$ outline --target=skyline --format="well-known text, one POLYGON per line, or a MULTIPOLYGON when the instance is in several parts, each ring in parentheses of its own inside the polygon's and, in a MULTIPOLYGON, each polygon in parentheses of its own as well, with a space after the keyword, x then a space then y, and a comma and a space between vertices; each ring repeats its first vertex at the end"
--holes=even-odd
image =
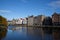
POLYGON ((60 13, 60 0, 0 0, 0 15, 1 15, 8 19, 9 20, 13 19, 14 18, 24 18, 31 15, 38 16, 36 15, 41 15, 42 14, 43 15, 50 16, 55 12, 60 13))

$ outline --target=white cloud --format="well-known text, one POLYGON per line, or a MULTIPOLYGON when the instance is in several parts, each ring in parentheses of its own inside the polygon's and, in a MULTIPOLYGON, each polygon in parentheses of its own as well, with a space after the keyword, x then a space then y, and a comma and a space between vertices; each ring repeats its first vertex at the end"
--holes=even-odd
POLYGON ((60 1, 54 1, 48 4, 48 5, 54 8, 60 8, 60 1))
POLYGON ((0 13, 8 13, 12 11, 6 10, 0 10, 0 13))

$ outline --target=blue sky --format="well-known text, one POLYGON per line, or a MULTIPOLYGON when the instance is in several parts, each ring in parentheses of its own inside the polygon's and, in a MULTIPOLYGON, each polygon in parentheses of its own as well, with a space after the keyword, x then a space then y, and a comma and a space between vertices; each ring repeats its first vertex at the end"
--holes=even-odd
POLYGON ((43 15, 50 16, 55 12, 60 13, 60 0, 0 0, 0 15, 1 15, 8 19, 9 20, 13 19, 14 18, 22 18, 27 17, 31 15, 38 16, 36 15, 41 15, 42 14, 43 15))

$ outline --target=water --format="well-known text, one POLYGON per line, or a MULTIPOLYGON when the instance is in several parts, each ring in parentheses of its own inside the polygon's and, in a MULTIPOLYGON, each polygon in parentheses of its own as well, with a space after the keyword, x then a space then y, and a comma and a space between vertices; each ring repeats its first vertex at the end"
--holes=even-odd
POLYGON ((28 27, 21 27, 9 26, 7 30, 5 31, 0 32, 0 40, 53 40, 54 38, 52 34, 53 33, 45 33, 43 29, 42 28, 38 28, 28 27))

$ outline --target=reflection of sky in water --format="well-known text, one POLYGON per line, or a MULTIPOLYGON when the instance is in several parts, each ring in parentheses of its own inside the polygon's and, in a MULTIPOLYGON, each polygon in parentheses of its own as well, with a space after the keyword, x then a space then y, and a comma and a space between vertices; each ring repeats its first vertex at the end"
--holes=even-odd
POLYGON ((7 34, 4 40, 52 40, 52 35, 50 34, 44 34, 43 30, 41 28, 37 28, 27 27, 13 27, 15 28, 12 27, 10 28, 8 28, 7 34))

